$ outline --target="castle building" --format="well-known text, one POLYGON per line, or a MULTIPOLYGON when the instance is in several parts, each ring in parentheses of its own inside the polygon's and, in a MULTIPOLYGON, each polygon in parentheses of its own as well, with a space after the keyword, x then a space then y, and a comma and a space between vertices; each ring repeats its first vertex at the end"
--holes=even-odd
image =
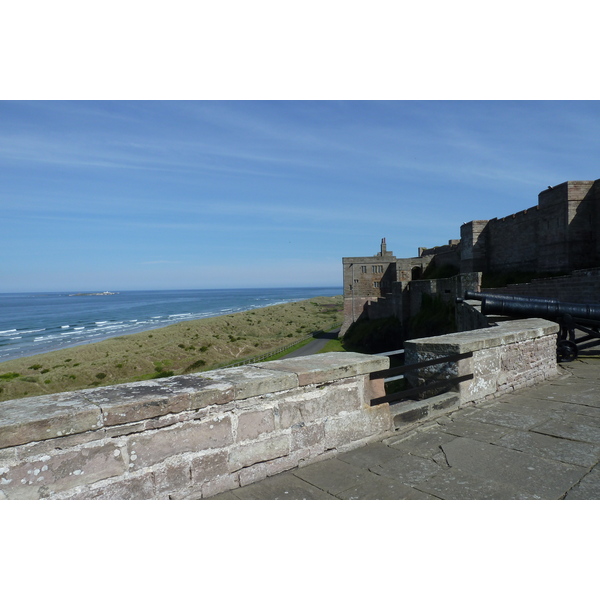
MULTIPOLYGON (((409 300, 411 283, 422 279, 428 267, 451 267, 459 274, 525 272, 538 275, 568 273, 575 270, 600 267, 600 180, 588 181, 568 181, 556 186, 550 186, 539 194, 536 206, 506 217, 487 220, 476 220, 463 224, 460 230, 460 240, 450 240, 447 245, 431 248, 418 248, 418 257, 398 258, 388 251, 385 238, 381 242, 380 252, 370 257, 343 257, 344 317, 343 334, 351 324, 370 312, 379 316, 390 314, 407 318, 421 303, 409 300)), ((459 284, 454 290, 445 290, 448 295, 461 288, 459 284)), ((426 287, 412 285, 421 293, 426 287)))

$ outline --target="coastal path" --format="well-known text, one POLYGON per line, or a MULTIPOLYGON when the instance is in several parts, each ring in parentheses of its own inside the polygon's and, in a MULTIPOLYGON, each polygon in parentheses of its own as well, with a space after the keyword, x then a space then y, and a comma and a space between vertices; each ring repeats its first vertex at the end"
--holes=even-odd
POLYGON ((209 499, 223 500, 230 499, 446 499, 450 500, 477 499, 600 499, 600 359, 587 355, 571 363, 562 363, 561 377, 475 406, 468 406, 411 430, 307 466, 296 468, 255 483, 220 494, 209 499))
POLYGON ((340 328, 327 332, 322 332, 316 335, 314 339, 304 346, 286 355, 285 358, 291 358, 316 354, 322 350, 330 340, 338 338, 340 328))

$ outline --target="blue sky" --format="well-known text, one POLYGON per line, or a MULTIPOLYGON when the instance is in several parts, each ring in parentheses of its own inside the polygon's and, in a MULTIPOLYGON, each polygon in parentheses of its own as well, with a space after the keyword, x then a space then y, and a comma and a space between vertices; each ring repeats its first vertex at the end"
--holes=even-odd
POLYGON ((515 101, 1 101, 0 106, 0 205, 2 217, 0 292, 39 291, 216 288, 341 285, 341 257, 376 254, 382 236, 398 257, 416 256, 418 246, 432 247, 459 237, 459 226, 466 221, 499 217, 536 205, 538 192, 567 180, 600 178, 600 102, 515 101))

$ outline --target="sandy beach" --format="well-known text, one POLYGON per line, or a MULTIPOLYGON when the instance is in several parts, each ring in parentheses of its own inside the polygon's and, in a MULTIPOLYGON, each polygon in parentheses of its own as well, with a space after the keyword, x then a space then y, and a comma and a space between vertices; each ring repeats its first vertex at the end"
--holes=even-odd
POLYGON ((323 297, 283 304, 217 317, 182 322, 159 329, 109 339, 102 341, 0 363, 0 401, 29 396, 34 396, 208 370, 265 354, 307 338, 314 331, 333 329, 342 323, 342 296, 323 297))

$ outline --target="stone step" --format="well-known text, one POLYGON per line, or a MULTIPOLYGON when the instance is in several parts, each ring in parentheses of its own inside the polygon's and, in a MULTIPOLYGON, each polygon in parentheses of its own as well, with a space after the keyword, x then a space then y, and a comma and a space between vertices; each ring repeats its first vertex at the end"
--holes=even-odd
POLYGON ((415 401, 405 401, 390 406, 390 410, 393 420, 394 426, 396 430, 422 422, 432 420, 441 415, 458 409, 460 405, 460 395, 456 392, 448 392, 426 399, 415 401))

